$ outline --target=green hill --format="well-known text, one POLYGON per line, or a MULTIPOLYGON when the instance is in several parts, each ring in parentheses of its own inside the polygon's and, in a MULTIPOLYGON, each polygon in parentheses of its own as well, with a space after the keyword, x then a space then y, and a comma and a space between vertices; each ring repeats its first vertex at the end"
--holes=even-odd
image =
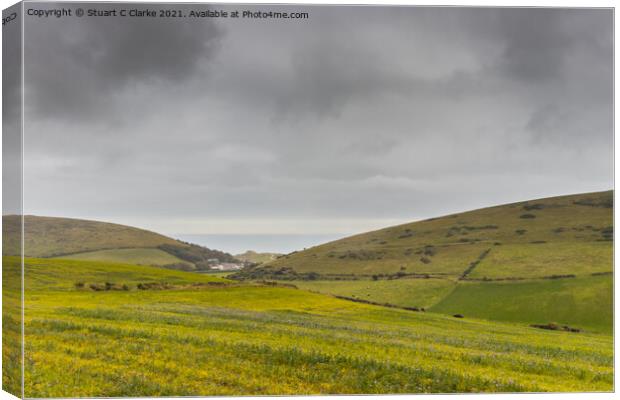
MULTIPOLYGON (((452 317, 363 304, 271 284, 236 283, 206 275, 141 266, 89 261, 46 259, 25 259, 25 329, 26 333, 25 397, 104 397, 321 394, 363 394, 474 392, 613 391, 613 337, 608 335, 540 330, 522 325, 452 317)), ((20 263, 17 257, 3 257, 3 324, 7 334, 3 336, 3 388, 16 394, 20 389, 19 307, 10 307, 20 302, 20 263)))
POLYGON ((257 264, 270 262, 282 255, 278 253, 261 253, 249 250, 244 253, 235 255, 235 258, 239 260, 257 264))
POLYGON ((596 330, 611 331, 613 251, 613 191, 546 198, 492 207, 401 225, 354 236, 286 255, 264 265, 246 270, 231 276, 237 279, 266 279, 289 280, 306 289, 380 303, 409 307, 423 307, 445 313, 460 313, 485 318, 541 323, 553 321, 576 324, 596 330), (509 304, 515 301, 523 302, 518 310, 497 311, 497 304, 509 304), (599 296, 584 296, 593 285, 604 283, 599 296), (587 315, 596 312, 598 319, 587 315))
MULTIPOLYGON (((237 261, 230 254, 183 242, 149 231, 124 225, 95 221, 65 218, 33 216, 28 215, 24 217, 24 252, 26 257, 63 258, 70 259, 103 261, 162 266, 175 269, 200 270, 208 268, 208 260, 215 258, 221 261, 230 262, 237 261)), ((3 216, 3 255, 19 255, 21 219, 18 215, 3 216)))

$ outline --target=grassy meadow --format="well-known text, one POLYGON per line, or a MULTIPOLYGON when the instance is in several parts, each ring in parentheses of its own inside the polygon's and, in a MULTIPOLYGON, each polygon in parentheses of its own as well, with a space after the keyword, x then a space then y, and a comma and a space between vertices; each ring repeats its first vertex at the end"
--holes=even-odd
POLYGON ((428 308, 434 305, 450 294, 456 286, 456 282, 448 279, 398 279, 396 280, 382 280, 374 281, 370 280, 312 281, 290 281, 298 288, 314 292, 336 295, 378 303, 387 303, 403 307, 409 307, 428 308))
MULTIPOLYGON (((26 259, 26 291, 25 330, 26 362, 26 397, 89 397, 114 396, 311 394, 461 392, 572 391, 610 391, 613 387, 613 343, 611 335, 584 332, 579 334, 530 328, 522 324, 501 323, 368 305, 288 287, 234 282, 207 275, 151 267, 76 260, 26 259), (128 287, 124 290, 89 290, 88 284, 107 282, 128 287), (168 289, 137 289, 143 283, 169 284, 168 289), (76 280, 87 284, 76 288, 76 280)), ((19 259, 4 257, 4 296, 11 296, 18 290, 9 283, 19 277, 19 259)), ((4 387, 10 391, 11 370, 4 370, 4 387)), ((3 353, 4 364, 10 363, 11 354, 3 353)), ((8 311, 4 318, 19 318, 8 311)))
POLYGON ((169 264, 186 263, 185 261, 174 256, 159 249, 151 248, 133 248, 131 249, 126 249, 104 250, 72 254, 58 257, 57 258, 72 260, 101 261, 115 263, 126 263, 140 265, 148 265, 161 266, 169 264))
POLYGON ((515 282, 460 282, 451 293, 432 307, 430 311, 447 314, 464 313, 472 317, 495 320, 542 324, 552 322, 560 323, 590 331, 602 332, 611 334, 613 330, 613 280, 611 275, 603 275, 571 279, 531 280, 515 282))

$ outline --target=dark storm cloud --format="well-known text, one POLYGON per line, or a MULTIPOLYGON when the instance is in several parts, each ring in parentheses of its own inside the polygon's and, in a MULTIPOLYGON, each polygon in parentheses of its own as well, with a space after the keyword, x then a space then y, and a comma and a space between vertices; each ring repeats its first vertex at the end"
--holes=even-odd
POLYGON ((308 11, 309 20, 168 20, 155 22, 113 19, 70 19, 61 25, 51 20, 29 23, 26 60, 27 86, 27 176, 30 212, 113 219, 142 218, 147 224, 165 220, 174 232, 182 232, 188 220, 206 225, 215 220, 289 220, 294 229, 303 230, 302 220, 325 221, 326 233, 339 218, 362 221, 379 219, 404 221, 464 209, 548 195, 607 189, 612 186, 612 23, 610 10, 267 6, 219 6, 229 9, 272 9, 280 11, 308 11))
MULTIPOLYGON (((65 25, 53 18, 26 17, 26 55, 31 56, 25 63, 28 88, 34 115, 74 120, 81 118, 94 118, 116 108, 119 93, 132 90, 141 85, 162 84, 180 85, 195 73, 200 63, 212 57, 217 48, 221 34, 212 21, 206 20, 197 23, 167 18, 131 18, 125 17, 75 18, 65 25)), ((82 7, 102 11, 118 8, 119 4, 89 4, 82 7)), ((127 8, 142 10, 148 9, 157 11, 165 7, 161 5, 136 5, 127 8)), ((62 7, 62 3, 46 3, 41 7, 36 8, 51 9, 62 7)), ((186 9, 186 6, 179 6, 174 9, 186 9)), ((108 113, 105 118, 113 120, 108 113)))

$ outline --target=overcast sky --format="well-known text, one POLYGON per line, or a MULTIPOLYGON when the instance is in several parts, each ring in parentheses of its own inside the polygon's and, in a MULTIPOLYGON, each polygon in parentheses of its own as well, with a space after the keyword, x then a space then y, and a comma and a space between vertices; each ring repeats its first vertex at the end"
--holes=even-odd
MULTIPOLYGON (((604 10, 263 6, 263 10, 309 12, 308 20, 72 18, 26 18, 25 74, 26 88, 25 213, 98 219, 140 226, 169 234, 273 233, 348 234, 457 211, 546 196, 612 189, 612 11, 604 10)), ((59 5, 47 2, 37 8, 51 9, 59 5)), ((205 9, 175 4, 174 9, 205 9)), ((216 7, 220 9, 249 9, 242 6, 216 7)))

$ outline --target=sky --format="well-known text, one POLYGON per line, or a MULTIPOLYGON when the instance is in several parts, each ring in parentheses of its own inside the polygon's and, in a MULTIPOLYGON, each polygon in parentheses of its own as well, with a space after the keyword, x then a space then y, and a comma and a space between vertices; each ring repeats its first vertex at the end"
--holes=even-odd
MULTIPOLYGON (((25 88, 24 213, 94 219, 133 225, 172 235, 344 235, 481 207, 548 196, 612 189, 613 185, 612 65, 612 11, 603 9, 441 8, 364 6, 211 6, 211 8, 308 12, 308 20, 149 18, 49 18, 25 17, 25 88)), ((174 4, 180 11, 204 10, 207 6, 174 4)), ((63 5, 48 2, 35 7, 49 10, 63 5)), ((133 8, 159 9, 167 7, 140 4, 133 8)), ((101 10, 119 5, 84 5, 101 10)))

